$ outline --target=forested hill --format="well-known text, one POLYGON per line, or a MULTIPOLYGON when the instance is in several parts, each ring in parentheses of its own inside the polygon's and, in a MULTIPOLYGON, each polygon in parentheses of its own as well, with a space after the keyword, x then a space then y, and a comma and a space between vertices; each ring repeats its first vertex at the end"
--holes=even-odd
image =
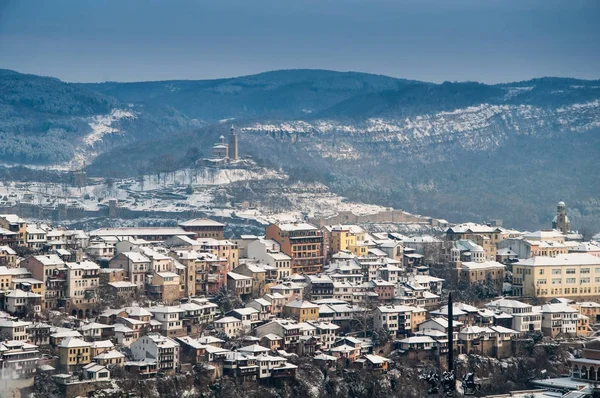
POLYGON ((130 142, 143 137, 158 137, 185 129, 198 126, 198 124, 174 109, 162 106, 128 104, 106 95, 92 91, 78 85, 66 83, 54 78, 23 74, 8 70, 0 70, 0 162, 22 164, 45 164, 50 165, 66 163, 87 158, 89 162, 99 153, 111 148, 116 143, 130 142))

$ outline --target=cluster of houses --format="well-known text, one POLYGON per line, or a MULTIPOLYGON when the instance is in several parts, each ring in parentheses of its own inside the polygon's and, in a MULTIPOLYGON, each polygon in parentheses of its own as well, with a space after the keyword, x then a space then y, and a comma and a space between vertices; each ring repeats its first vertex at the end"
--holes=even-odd
MULTIPOLYGON (((553 230, 526 232, 504 229, 499 222, 484 224, 469 223, 450 226, 442 236, 406 236, 396 233, 369 233, 357 225, 316 226, 303 222, 268 225, 263 236, 247 235, 225 240, 225 224, 207 218, 183 221, 176 227, 104 228, 86 232, 28 223, 16 215, 0 215, 0 318, 2 379, 31 379, 37 370, 51 372, 56 382, 66 388, 87 382, 92 390, 110 379, 111 369, 117 366, 145 377, 175 373, 187 367, 201 365, 213 379, 226 375, 252 380, 295 376, 296 366, 289 360, 296 356, 309 356, 321 367, 347 366, 385 372, 390 364, 389 353, 412 360, 442 361, 449 347, 449 312, 443 301, 443 285, 463 286, 487 285, 505 294, 477 306, 459 302, 452 307, 454 352, 503 358, 513 355, 519 340, 538 332, 552 338, 588 338, 600 314, 600 246, 596 241, 583 242, 582 237, 568 229, 564 204, 559 206, 553 230), (67 314, 60 327, 48 320, 55 314, 67 314), (382 333, 390 337, 383 343, 371 337, 382 333), (446 279, 432 275, 442 265, 446 279), (20 257, 23 247, 34 254, 20 257)), ((573 370, 575 378, 597 377, 581 363, 573 370)))

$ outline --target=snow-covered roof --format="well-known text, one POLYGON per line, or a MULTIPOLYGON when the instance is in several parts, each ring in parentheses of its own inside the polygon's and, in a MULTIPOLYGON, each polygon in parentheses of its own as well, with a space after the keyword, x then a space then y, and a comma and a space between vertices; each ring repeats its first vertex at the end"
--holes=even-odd
POLYGON ((288 223, 280 224, 278 225, 281 230, 284 231, 288 232, 293 231, 316 230, 318 228, 308 223, 304 223, 300 222, 302 223, 288 223))
POLYGON ((299 299, 291 301, 285 305, 285 307, 294 308, 300 308, 304 309, 309 308, 319 308, 319 306, 306 300, 300 300, 299 299))
POLYGON ((561 254, 554 257, 538 256, 522 260, 516 263, 516 265, 531 266, 541 266, 539 267, 548 266, 563 266, 586 265, 600 265, 600 258, 587 253, 570 253, 566 254, 561 254))
POLYGON ((226 225, 224 224, 219 222, 211 219, 205 218, 198 218, 194 219, 185 221, 179 223, 180 226, 188 227, 192 226, 195 227, 204 227, 208 226, 215 227, 223 227, 226 225))
POLYGON ((79 338, 75 337, 66 337, 66 338, 62 340, 58 346, 60 348, 66 348, 85 347, 91 347, 91 343, 89 343, 79 338))

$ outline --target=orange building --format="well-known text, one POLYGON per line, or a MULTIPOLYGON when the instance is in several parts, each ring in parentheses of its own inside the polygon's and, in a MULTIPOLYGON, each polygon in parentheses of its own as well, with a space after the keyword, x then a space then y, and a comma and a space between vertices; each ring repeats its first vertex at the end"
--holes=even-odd
POLYGON ((322 269, 324 260, 323 253, 323 239, 322 232, 314 226, 307 223, 290 223, 288 224, 272 224, 267 227, 266 232, 266 239, 270 239, 275 241, 280 244, 280 250, 292 259, 291 267, 292 273, 313 274, 320 273, 322 269))

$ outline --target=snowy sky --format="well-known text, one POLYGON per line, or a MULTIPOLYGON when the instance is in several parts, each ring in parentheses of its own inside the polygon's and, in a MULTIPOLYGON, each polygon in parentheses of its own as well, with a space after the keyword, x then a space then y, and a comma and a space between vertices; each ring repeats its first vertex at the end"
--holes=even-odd
POLYGON ((30 73, 55 76, 68 81, 128 81, 174 79, 198 79, 236 76, 277 69, 312 68, 361 71, 427 81, 470 80, 493 82, 521 80, 542 76, 566 76, 600 79, 600 1, 590 0, 213 0, 0 0, 0 67, 30 73))

